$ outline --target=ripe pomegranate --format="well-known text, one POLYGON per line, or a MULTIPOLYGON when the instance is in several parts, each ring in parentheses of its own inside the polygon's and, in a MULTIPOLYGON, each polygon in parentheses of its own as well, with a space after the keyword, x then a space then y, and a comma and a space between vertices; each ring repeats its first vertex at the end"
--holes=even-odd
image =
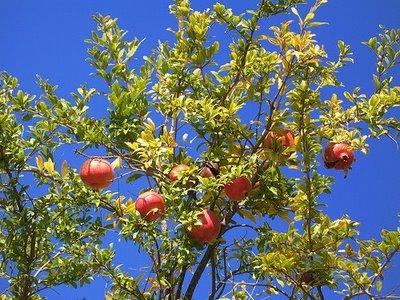
POLYGON ((145 220, 150 221, 155 221, 164 214, 165 210, 165 205, 162 196, 157 193, 153 191, 147 191, 147 192, 140 194, 135 204, 136 209, 145 220))
POLYGON ((325 149, 323 159, 327 168, 334 168, 338 170, 346 170, 350 168, 355 159, 353 151, 350 146, 345 143, 336 143, 330 142, 325 149))
POLYGON ((277 144, 278 144, 285 148, 294 146, 296 143, 294 134, 291 130, 287 129, 281 129, 283 130, 275 131, 269 131, 266 136, 263 142, 263 144, 264 148, 268 149, 273 150, 277 144))
POLYGON ((217 163, 211 162, 206 162, 200 172, 200 174, 201 176, 206 178, 215 177, 219 175, 219 167, 217 163))
POLYGON ((228 197, 232 200, 237 201, 243 200, 248 194, 252 189, 252 184, 244 175, 233 180, 225 185, 225 192, 228 197))
POLYGON ((97 158, 92 158, 87 160, 82 164, 80 172, 80 176, 82 181, 87 185, 94 189, 101 189, 111 185, 115 177, 113 168, 111 164, 107 161, 103 159, 97 158))
POLYGON ((215 213, 209 209, 205 209, 198 215, 199 219, 202 224, 200 225, 195 225, 191 227, 193 228, 187 230, 188 235, 197 243, 202 244, 208 243, 212 243, 219 236, 221 228, 221 224, 219 219, 215 213))
POLYGON ((180 173, 189 169, 189 166, 185 164, 179 164, 175 166, 171 169, 171 170, 168 175, 169 179, 173 182, 177 180, 180 173))

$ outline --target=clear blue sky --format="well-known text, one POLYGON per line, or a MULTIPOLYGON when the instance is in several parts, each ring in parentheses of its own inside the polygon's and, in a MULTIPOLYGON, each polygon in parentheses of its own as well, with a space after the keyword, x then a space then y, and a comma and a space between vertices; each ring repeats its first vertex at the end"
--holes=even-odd
MULTIPOLYGON (((35 83, 35 74, 39 74, 60 86, 59 94, 66 97, 81 84, 95 85, 99 81, 88 75, 93 71, 86 62, 86 45, 83 41, 95 27, 90 16, 98 12, 118 18, 120 26, 129 31, 129 38, 136 36, 140 39, 147 38, 139 52, 139 57, 146 55, 156 46, 158 40, 172 39, 172 35, 166 31, 166 27, 175 26, 176 22, 168 12, 169 0, 140 1, 136 0, 99 0, 93 1, 71 0, 0 0, 0 70, 5 70, 18 77, 23 89, 38 94, 38 89, 35 83)), ((397 215, 400 210, 399 186, 400 182, 400 153, 393 142, 386 139, 370 142, 371 152, 367 157, 357 152, 357 160, 348 178, 343 180, 343 175, 328 171, 336 176, 332 194, 324 196, 324 200, 328 205, 327 210, 332 219, 346 214, 361 223, 361 238, 378 238, 380 228, 394 229, 399 225, 397 215)), ((400 27, 400 0, 332 0, 319 11, 317 19, 331 24, 318 29, 316 38, 324 44, 327 51, 333 57, 337 54, 336 42, 339 38, 352 45, 355 63, 342 71, 341 78, 349 90, 361 85, 368 93, 372 88, 371 74, 374 70, 374 56, 361 42, 378 33, 378 25, 382 24, 389 28, 400 27)), ((63 287, 44 293, 51 299, 103 299, 106 283, 101 279, 96 279, 92 285, 77 289, 63 287)), ((145 258, 137 253, 134 249, 119 243, 115 235, 107 239, 114 242, 120 251, 117 263, 125 264, 128 268, 146 264, 145 258)), ((256 0, 238 1, 220 1, 238 12, 255 6, 256 0)), ((396 260, 397 270, 392 272, 389 280, 391 284, 400 283, 400 260, 396 260)), ((195 8, 203 9, 211 6, 215 1, 205 0, 192 1, 195 8)), ((97 105, 91 113, 96 114, 102 105, 97 105)), ((224 35, 224 40, 229 41, 233 36, 224 35)), ((196 299, 205 299, 201 292, 196 299)), ((4 287, 4 282, 0 282, 0 292, 4 287)), ((269 22, 262 25, 269 27, 273 23, 269 22)), ((129 190, 133 196, 137 195, 136 191, 129 190)), ((72 166, 78 169, 80 161, 72 166)))

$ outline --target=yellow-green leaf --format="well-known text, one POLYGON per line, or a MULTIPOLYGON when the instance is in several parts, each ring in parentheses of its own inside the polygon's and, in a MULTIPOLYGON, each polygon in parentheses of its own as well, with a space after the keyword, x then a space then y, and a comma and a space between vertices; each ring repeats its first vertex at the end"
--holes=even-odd
POLYGON ((153 121, 149 118, 147 118, 145 124, 145 125, 150 132, 154 132, 155 128, 155 125, 153 121))
POLYGON ((139 146, 140 145, 136 142, 126 142, 125 144, 132 150, 137 150, 139 146))
POLYGON ((61 175, 63 178, 66 177, 66 176, 68 172, 68 164, 66 160, 64 160, 62 164, 61 171, 61 175))
POLYGON ((382 281, 377 281, 376 286, 377 291, 380 292, 382 289, 382 281))
POLYGON ((50 157, 49 160, 46 162, 44 162, 43 166, 46 171, 51 174, 55 173, 54 172, 54 164, 51 159, 50 157))
POLYGON ((114 169, 117 168, 121 168, 122 164, 122 159, 119 157, 117 157, 111 164, 114 169))
POLYGON ((36 159, 36 164, 38 169, 42 171, 44 167, 44 162, 42 156, 37 156, 36 159))

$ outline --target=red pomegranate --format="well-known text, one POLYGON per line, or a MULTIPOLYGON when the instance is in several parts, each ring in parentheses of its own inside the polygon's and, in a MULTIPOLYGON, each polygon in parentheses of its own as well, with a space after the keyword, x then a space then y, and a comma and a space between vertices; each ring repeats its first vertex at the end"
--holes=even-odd
POLYGON ((295 137, 293 132, 291 130, 287 129, 281 129, 283 130, 275 131, 269 131, 266 136, 263 142, 263 144, 264 148, 272 150, 276 144, 280 144, 281 146, 286 148, 289 147, 296 145, 295 137))
POLYGON ((103 159, 97 158, 92 158, 87 160, 82 164, 80 172, 80 176, 82 181, 87 185, 94 189, 101 189, 111 185, 115 177, 113 168, 111 164, 107 161, 103 159))
POLYGON ((162 196, 157 193, 153 191, 147 191, 147 192, 140 194, 135 204, 136 209, 145 220, 150 221, 155 221, 164 214, 165 210, 165 205, 162 196))
POLYGON ((345 143, 336 143, 330 142, 325 149, 324 155, 323 159, 327 168, 334 168, 338 170, 346 170, 350 168, 353 163, 355 159, 353 151, 349 145, 345 143))
POLYGON ((209 209, 205 209, 198 215, 201 225, 195 225, 189 230, 187 230, 188 234, 195 242, 200 244, 211 243, 217 239, 220 233, 221 228, 221 224, 219 219, 215 213, 209 209))
POLYGON ((225 185, 225 192, 228 197, 232 200, 237 201, 243 200, 248 194, 252 189, 252 184, 244 175, 233 180, 225 185))
POLYGON ((173 182, 177 180, 178 180, 179 175, 180 173, 185 171, 189 169, 189 166, 185 164, 179 164, 175 166, 171 169, 171 170, 168 175, 169 179, 173 182))

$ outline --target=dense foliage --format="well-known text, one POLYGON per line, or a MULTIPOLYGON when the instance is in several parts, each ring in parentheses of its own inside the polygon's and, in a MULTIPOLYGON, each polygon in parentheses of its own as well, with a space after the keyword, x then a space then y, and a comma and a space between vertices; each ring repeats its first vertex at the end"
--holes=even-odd
MULTIPOLYGON (((314 20, 317 9, 328 0, 320 0, 304 5, 302 0, 261 0, 257 8, 237 15, 220 3, 205 11, 194 11, 187 0, 177 0, 169 8, 178 21, 174 43, 163 43, 142 61, 138 71, 131 65, 141 41, 128 39, 112 17, 98 15, 94 17, 97 27, 89 40, 89 61, 98 76, 104 80, 104 87, 81 87, 66 100, 56 95, 56 87, 38 76, 42 95, 36 97, 19 89, 17 79, 6 73, 1 74, 0 105, 0 170, 1 174, 0 211, 0 276, 9 280, 9 288, 0 299, 37 299, 43 290, 63 284, 75 286, 89 283, 95 275, 107 277, 111 283, 107 299, 196 299, 195 291, 201 277, 208 277, 209 299, 222 299, 227 290, 234 299, 248 299, 250 286, 254 296, 270 294, 289 299, 323 299, 325 294, 335 291, 350 299, 363 295, 373 299, 383 295, 381 291, 383 275, 400 249, 400 229, 393 231, 383 230, 379 241, 357 239, 358 223, 345 216, 333 221, 325 212, 319 196, 329 192, 333 181, 332 172, 341 172, 334 161, 323 161, 325 147, 330 143, 345 144, 347 153, 368 154, 368 139, 385 136, 396 140, 400 130, 400 122, 393 112, 400 104, 400 86, 394 86, 391 71, 400 61, 400 31, 382 28, 382 33, 366 42, 377 58, 376 72, 373 76, 374 92, 367 95, 361 87, 340 95, 334 93, 327 99, 320 94, 325 89, 333 90, 342 86, 336 74, 345 65, 352 62, 350 46, 338 41, 339 56, 332 59, 314 37, 312 29, 325 23, 314 20), (149 185, 140 192, 151 191, 158 206, 141 214, 135 207, 135 199, 127 199, 112 189, 96 190, 82 182, 78 171, 56 157, 60 151, 69 151, 90 158, 94 148, 98 153, 97 157, 111 161, 120 181, 134 187, 140 182, 149 185), (102 242, 107 233, 117 229, 121 238, 134 243, 151 259, 151 264, 139 274, 129 274, 124 267, 114 265, 114 248, 102 242), (224 187, 236 178, 250 181, 251 191, 241 197, 224 187), (286 21, 266 29, 259 26, 261 21, 288 12, 297 17, 298 23, 286 21), (99 105, 99 97, 109 101, 108 116, 93 118, 87 114, 88 105, 99 105), (235 37, 227 49, 221 50, 217 37, 211 33, 217 28, 227 30, 235 37), (203 219, 220 222, 220 227, 207 227, 208 234, 197 232, 203 219), (287 231, 277 231, 272 224, 278 218, 288 223, 287 231), (188 165, 172 179, 170 172, 177 164, 188 165), (244 124, 240 117, 245 112, 252 121, 244 124), (146 218, 146 213, 158 213, 152 218, 146 218), (206 166, 211 173, 201 172, 206 166)), ((344 175, 353 175, 344 163, 344 175)))

